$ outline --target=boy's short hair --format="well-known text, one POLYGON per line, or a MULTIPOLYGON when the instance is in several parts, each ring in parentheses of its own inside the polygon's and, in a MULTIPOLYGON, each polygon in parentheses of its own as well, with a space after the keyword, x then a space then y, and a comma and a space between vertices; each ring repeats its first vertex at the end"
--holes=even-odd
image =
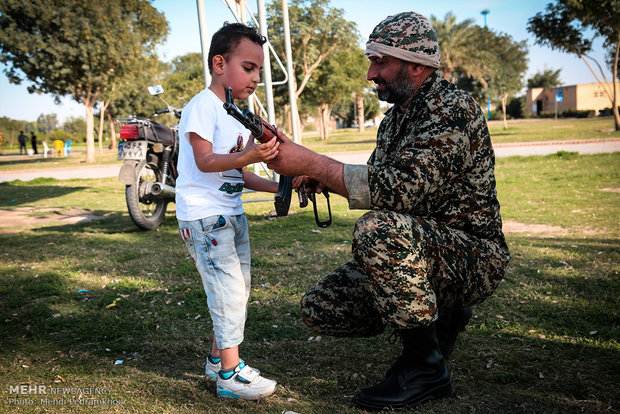
POLYGON ((211 42, 208 58, 208 64, 210 74, 213 71, 212 62, 214 56, 221 55, 227 60, 244 37, 261 46, 266 43, 267 39, 258 32, 255 28, 239 23, 231 23, 225 22, 222 28, 219 29, 213 36, 211 42))

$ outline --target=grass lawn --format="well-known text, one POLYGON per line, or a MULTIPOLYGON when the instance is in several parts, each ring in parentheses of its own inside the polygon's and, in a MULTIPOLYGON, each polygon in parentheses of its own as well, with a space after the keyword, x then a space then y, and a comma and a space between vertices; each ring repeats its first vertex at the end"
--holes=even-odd
POLYGON ((120 163, 117 159, 117 152, 105 149, 101 152, 97 149, 95 154, 96 162, 92 164, 87 164, 84 162, 85 158, 85 147, 81 148, 77 147, 69 157, 57 157, 59 158, 50 157, 44 158, 40 156, 25 157, 13 156, 19 153, 15 151, 7 151, 7 156, 0 156, 0 174, 2 171, 40 169, 59 168, 82 167, 88 165, 98 165, 115 164, 120 163))
MULTIPOLYGON (((106 398, 120 404, 103 407, 104 412, 253 413, 361 413, 350 402, 360 388, 378 383, 401 349, 386 342, 390 331, 372 339, 317 337, 300 322, 298 304, 305 291, 327 273, 350 257, 351 230, 361 211, 349 211, 343 199, 332 196, 333 226, 317 231, 310 208, 294 208, 287 218, 270 219, 271 202, 247 203, 253 258, 253 280, 242 357, 282 385, 276 395, 258 403, 218 400, 214 384, 201 377, 210 343, 211 325, 200 280, 178 234, 173 213, 157 231, 140 232, 129 219, 124 203, 124 188, 113 178, 59 181, 48 179, 0 184, 0 215, 22 210, 36 222, 45 210, 50 217, 72 208, 81 209, 105 218, 73 225, 54 220, 26 226, 1 228, 0 295, 0 412, 102 412, 102 407, 86 405, 89 398, 106 398), (9 393, 17 385, 47 386, 48 395, 9 393), (52 388, 64 390, 99 390, 103 395, 64 396, 48 394, 52 388)), ((620 153, 581 156, 563 153, 544 157, 513 157, 497 159, 498 190, 512 258, 505 280, 491 298, 474 309, 474 319, 459 339, 449 365, 457 394, 452 398, 425 403, 415 413, 528 413, 573 412, 606 413, 619 411, 620 355, 620 169, 620 153)))
MULTIPOLYGON (((568 119, 541 119, 511 120, 508 124, 509 128, 504 130, 502 121, 489 121, 489 130, 494 144, 540 141, 586 140, 608 138, 620 138, 620 131, 614 131, 614 121, 612 117, 604 117, 600 118, 568 119)), ((376 128, 367 128, 363 135, 354 130, 339 130, 332 133, 327 141, 321 141, 318 133, 309 133, 303 137, 303 144, 318 152, 333 152, 371 150, 375 147, 376 128)))
MULTIPOLYGON (((506 143, 545 141, 587 140, 609 138, 620 138, 620 131, 614 131, 614 122, 612 117, 579 119, 534 119, 509 121, 509 129, 503 130, 503 121, 490 121, 489 126, 490 133, 494 144, 506 143)), ((318 133, 307 132, 302 137, 302 144, 320 153, 360 151, 369 151, 375 148, 377 128, 366 128, 365 132, 361 134, 355 129, 344 129, 333 131, 327 141, 321 141, 318 133)), ((84 166, 85 150, 85 144, 73 144, 73 154, 67 158, 17 157, 0 157, 0 172, 12 170, 67 167, 84 166)), ((107 149, 100 152, 96 145, 96 165, 112 164, 117 163, 116 152, 107 149)), ((19 153, 17 147, 6 150, 6 155, 15 155, 19 153)))

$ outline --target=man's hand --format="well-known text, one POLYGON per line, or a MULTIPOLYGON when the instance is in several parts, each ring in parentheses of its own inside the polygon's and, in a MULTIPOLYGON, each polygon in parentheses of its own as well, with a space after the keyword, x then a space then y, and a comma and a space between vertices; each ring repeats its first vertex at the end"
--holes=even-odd
POLYGON ((299 189, 302 185, 306 187, 305 188, 307 195, 314 193, 320 194, 324 190, 328 187, 323 184, 309 177, 304 175, 305 176, 298 176, 294 177, 292 183, 294 188, 299 189))
POLYGON ((278 174, 288 176, 293 176, 309 175, 310 171, 308 169, 310 166, 308 161, 318 154, 304 147, 294 143, 279 129, 277 131, 277 137, 280 141, 279 152, 278 156, 271 160, 267 164, 269 168, 275 170, 278 174))
POLYGON ((314 152, 300 145, 293 143, 279 128, 277 131, 277 137, 280 141, 279 151, 278 155, 267 163, 268 167, 273 170, 282 175, 295 177, 300 176, 306 176, 317 181, 324 188, 328 187, 334 192, 348 198, 348 193, 342 176, 344 165, 340 162, 314 152))

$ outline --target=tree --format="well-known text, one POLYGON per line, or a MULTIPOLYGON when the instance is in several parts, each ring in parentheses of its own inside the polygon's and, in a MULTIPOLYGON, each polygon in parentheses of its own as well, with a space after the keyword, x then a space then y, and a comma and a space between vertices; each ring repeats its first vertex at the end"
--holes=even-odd
POLYGON ((168 74, 165 78, 164 83, 167 99, 171 99, 175 104, 172 106, 184 106, 197 94, 204 88, 203 65, 202 58, 200 53, 190 53, 185 55, 177 57, 172 61, 172 67, 168 74))
POLYGON ((58 128, 58 123, 57 114, 40 114, 37 120, 37 128, 39 132, 44 135, 48 134, 52 132, 58 128))
POLYGON ((527 80, 527 89, 538 88, 552 88, 557 86, 561 84, 560 75, 561 69, 554 70, 550 69, 545 69, 544 71, 535 73, 532 77, 527 80))
POLYGON ((147 91, 147 87, 154 84, 163 83, 164 76, 169 72, 170 65, 161 62, 155 54, 141 60, 138 67, 122 79, 118 79, 101 96, 102 107, 100 115, 100 128, 103 129, 103 111, 107 118, 112 150, 116 148, 116 137, 115 118, 133 115, 151 117, 157 109, 161 109, 161 101, 150 96, 147 91), (159 107, 155 108, 158 103, 159 107))
POLYGON ((319 67, 304 95, 304 101, 306 105, 312 105, 318 109, 319 131, 322 140, 327 140, 329 135, 328 127, 332 110, 336 104, 351 99, 357 94, 363 94, 363 90, 368 84, 365 77, 366 69, 364 51, 357 47, 336 53, 323 62, 319 67))
MULTIPOLYGON (((356 95, 356 102, 350 101, 346 101, 335 105, 332 111, 333 116, 340 119, 345 128, 347 127, 351 127, 354 122, 359 122, 358 111, 359 113, 357 99, 360 95, 356 95)), ((373 118, 380 113, 380 102, 376 95, 376 92, 368 87, 363 94, 363 111, 365 120, 373 118)))
POLYGON ((618 99, 616 91, 616 85, 618 78, 618 69, 620 46, 620 2, 616 0, 559 0, 554 3, 547 4, 545 13, 540 12, 528 20, 527 30, 536 36, 536 43, 567 53, 575 54, 583 60, 599 82, 603 87, 611 103, 615 122, 615 129, 620 131, 620 114, 618 110, 618 99), (586 38, 587 29, 591 29, 595 32, 595 36, 602 36, 609 55, 614 57, 611 63, 613 91, 608 90, 586 58, 592 47, 592 39, 586 38))
MULTIPOLYGON (((344 19, 344 9, 328 8, 329 0, 294 0, 289 3, 289 15, 295 87, 295 96, 299 99, 318 67, 331 55, 338 51, 347 50, 356 45, 359 35, 356 24, 344 19)), ((281 0, 275 0, 269 5, 268 16, 269 40, 286 66, 285 47, 281 0)), ((287 95, 284 91, 284 87, 276 88, 282 107, 289 108, 284 99, 287 95)))
POLYGON ((447 80, 456 83, 458 77, 461 76, 478 79, 486 87, 484 66, 479 64, 483 58, 484 50, 479 49, 478 40, 478 26, 473 26, 473 19, 467 19, 459 23, 456 22, 456 16, 449 11, 444 17, 444 20, 439 20, 433 15, 430 16, 431 23, 435 31, 440 48, 441 60, 441 64, 440 69, 447 80))
POLYGON ((19 84, 25 79, 33 83, 27 88, 31 93, 36 91, 53 95, 57 101, 63 96, 71 95, 75 101, 85 104, 87 148, 86 162, 94 162, 94 128, 93 109, 102 92, 113 85, 116 79, 121 79, 136 68, 142 57, 154 53, 154 47, 166 37, 168 28, 165 18, 146 0, 112 0, 100 1, 64 0, 0 0, 0 61, 11 66, 5 71, 11 83, 19 84))
POLYGON ((21 131, 27 132, 35 130, 35 123, 22 120, 16 120, 3 116, 0 119, 0 133, 2 133, 2 142, 4 146, 11 146, 17 144, 17 137, 21 131))
POLYGON ((506 107, 506 114, 514 119, 517 118, 525 118, 525 96, 521 96, 519 97, 515 97, 511 99, 508 103, 506 107))
POLYGON ((68 134, 74 139, 79 139, 86 129, 86 125, 85 121, 83 117, 69 117, 62 125, 62 130, 68 134))
POLYGON ((527 69, 527 57, 528 53, 526 41, 517 42, 512 40, 511 36, 503 33, 496 33, 485 28, 483 31, 484 35, 479 42, 479 47, 489 52, 493 59, 489 64, 491 75, 489 82, 489 92, 495 97, 500 97, 503 115, 504 129, 507 129, 506 107, 509 96, 514 93, 519 91, 523 85, 523 77, 527 69))

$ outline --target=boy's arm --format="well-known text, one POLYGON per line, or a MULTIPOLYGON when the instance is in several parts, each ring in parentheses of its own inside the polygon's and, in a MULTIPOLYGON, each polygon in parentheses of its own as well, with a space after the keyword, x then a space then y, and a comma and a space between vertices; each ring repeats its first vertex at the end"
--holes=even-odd
POLYGON ((244 187, 252 190, 259 191, 275 193, 278 191, 278 183, 261 177, 245 168, 243 170, 244 187))
POLYGON ((256 146, 250 143, 244 151, 227 154, 219 154, 213 153, 211 142, 204 139, 194 132, 190 132, 190 143, 193 149, 194 159, 199 170, 203 172, 217 172, 240 168, 253 163, 260 162, 265 162, 274 158, 278 152, 278 144, 275 137, 267 143, 256 146))

